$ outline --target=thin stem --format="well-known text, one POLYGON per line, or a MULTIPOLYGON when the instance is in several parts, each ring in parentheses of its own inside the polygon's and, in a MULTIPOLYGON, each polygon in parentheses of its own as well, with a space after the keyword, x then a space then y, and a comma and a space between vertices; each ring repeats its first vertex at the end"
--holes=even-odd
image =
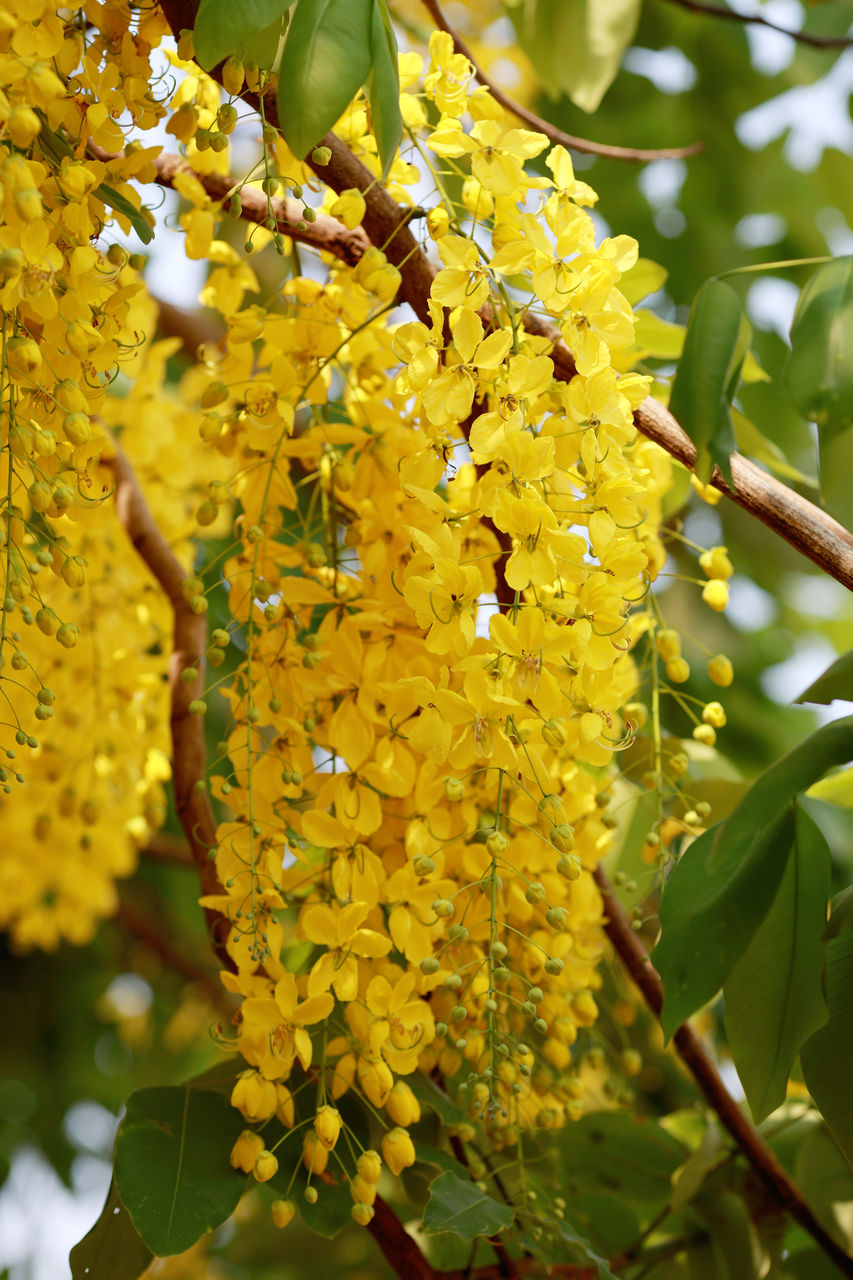
POLYGON ((704 143, 697 142, 681 147, 658 149, 631 148, 600 143, 568 134, 514 100, 496 85, 479 66, 470 49, 443 13, 437 0, 421 0, 438 28, 450 34, 457 52, 468 59, 478 82, 486 88, 501 106, 533 129, 544 134, 552 142, 585 154, 590 154, 606 158, 637 163, 666 159, 681 158, 696 154, 704 150, 704 143))
POLYGON ((720 5, 705 3, 700 0, 665 0, 690 12, 719 19, 734 21, 744 25, 758 25, 787 36, 800 43, 821 49, 840 49, 853 46, 853 38, 846 36, 823 36, 784 28, 757 14, 744 14, 720 5))

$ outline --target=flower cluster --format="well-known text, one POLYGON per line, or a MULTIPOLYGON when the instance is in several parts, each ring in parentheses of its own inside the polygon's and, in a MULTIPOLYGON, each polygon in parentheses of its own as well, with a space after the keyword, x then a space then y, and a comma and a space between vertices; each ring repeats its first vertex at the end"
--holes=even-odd
MULTIPOLYGON (((427 212, 428 246, 438 259, 426 321, 387 323, 401 273, 374 247, 352 268, 330 259, 323 278, 289 278, 277 304, 263 309, 228 290, 205 292, 229 329, 200 394, 201 436, 230 461, 239 546, 223 567, 233 624, 216 642, 244 650, 235 680, 225 689, 231 720, 211 789, 232 814, 219 828, 215 863, 224 892, 202 900, 231 922, 227 988, 241 996, 234 1043, 248 1064, 232 1098, 252 1126, 284 1125, 277 1141, 252 1128, 231 1157, 263 1182, 276 1177, 282 1151, 321 1176, 342 1124, 338 1105, 353 1095, 378 1119, 382 1157, 394 1173, 417 1158, 408 1130, 420 1117, 417 1078, 428 1072, 467 1107, 471 1125, 495 1147, 513 1142, 525 1127, 555 1127, 582 1111, 575 1042, 594 1021, 603 941, 601 901, 592 874, 610 841, 611 763, 630 737, 622 712, 638 686, 631 646, 644 629, 643 601, 665 558, 658 539, 659 500, 671 480, 665 455, 636 436, 631 418, 649 383, 618 364, 632 340, 631 310, 617 286, 637 255, 627 236, 597 242, 588 209, 596 195, 575 178, 567 151, 512 126, 437 34, 421 85, 413 53, 402 58, 403 112, 412 137, 388 178, 400 200, 414 178, 441 186, 445 166, 463 177, 461 207, 444 198, 427 212), (568 384, 555 380, 548 339, 524 328, 528 311, 557 324, 578 371, 568 384), (530 175, 525 162, 545 152, 547 177, 530 175), (303 1115, 293 1100, 308 1089, 317 1108, 303 1115), (434 129, 426 123, 430 98, 443 114, 434 129)), ((375 1193, 372 1150, 353 1164, 341 1157, 361 1222, 375 1193)), ((357 99, 338 128, 369 167, 377 165, 363 104, 357 99)), ((353 227, 365 212, 359 192, 325 195, 332 212, 353 227)), ((282 1226, 292 1212, 287 1199, 273 1209, 282 1226)))

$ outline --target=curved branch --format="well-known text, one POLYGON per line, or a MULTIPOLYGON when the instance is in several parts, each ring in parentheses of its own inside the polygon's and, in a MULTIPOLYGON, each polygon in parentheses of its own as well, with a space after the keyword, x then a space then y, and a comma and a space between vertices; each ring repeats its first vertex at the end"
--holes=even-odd
POLYGON ((582 153, 618 160, 638 163, 663 159, 682 158, 702 152, 705 144, 697 142, 681 147, 658 149, 631 148, 600 143, 570 135, 515 101, 495 84, 479 66, 469 47, 443 13, 437 0, 421 0, 424 6, 430 14, 437 28, 450 34, 456 50, 470 62, 477 81, 486 88, 501 106, 533 129, 547 136, 551 142, 582 153))
POLYGON ((744 25, 757 25, 789 37, 798 42, 819 49, 841 49, 853 46, 853 38, 846 36, 823 36, 784 28, 757 14, 744 14, 723 6, 702 2, 702 0, 667 0, 667 2, 694 13, 715 18, 734 21, 744 25))
MULTIPOLYGON (((752 1167, 780 1204, 805 1229, 845 1276, 853 1277, 853 1260, 824 1229, 773 1152, 726 1089, 718 1070, 699 1037, 686 1022, 674 1035, 675 1047, 714 1111, 752 1167)), ((602 896, 607 922, 605 926, 609 939, 652 1012, 659 1017, 663 1003, 663 985, 642 942, 615 896, 605 872, 599 867, 594 874, 602 896)))
MULTIPOLYGON (((115 475, 115 500, 118 517, 135 549, 162 588, 172 607, 174 619, 173 648, 169 663, 173 781, 176 809, 198 872, 202 895, 225 893, 218 880, 215 863, 209 855, 216 845, 216 822, 208 792, 195 786, 205 778, 206 754, 203 717, 188 710, 192 701, 203 697, 203 660, 207 645, 207 615, 194 613, 181 590, 187 575, 152 516, 130 462, 117 445, 113 457, 103 459, 115 475), (187 668, 198 669, 196 679, 186 682, 180 677, 187 668)), ((206 908, 206 920, 213 950, 224 968, 235 969, 226 947, 229 925, 222 914, 206 908)))

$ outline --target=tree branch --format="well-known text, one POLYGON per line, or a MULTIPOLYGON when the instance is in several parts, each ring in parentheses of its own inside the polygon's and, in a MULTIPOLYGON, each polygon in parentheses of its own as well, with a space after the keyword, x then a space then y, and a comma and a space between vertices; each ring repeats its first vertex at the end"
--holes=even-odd
MULTIPOLYGON (((698 1036, 686 1022, 674 1035, 675 1047, 717 1116, 761 1180, 783 1207, 805 1229, 845 1276, 853 1277, 853 1261, 824 1229, 773 1152, 726 1089, 718 1070, 698 1036)), ((594 874, 601 894, 607 919, 606 932, 613 946, 654 1015, 659 1017, 663 1004, 663 985, 643 944, 613 892, 605 872, 599 867, 594 874)))
POLYGON ((702 0, 667 0, 667 2, 694 13, 715 18, 734 21, 744 25, 757 25, 787 36, 800 43, 821 49, 839 49, 853 46, 853 38, 846 36, 823 36, 784 28, 757 14, 744 14, 723 6, 702 2, 702 0))
POLYGON ((437 0, 421 0, 424 6, 430 14, 437 28, 449 34, 453 41, 455 50, 470 61, 477 81, 486 88, 501 106, 533 129, 546 135, 552 143, 559 144, 578 152, 612 159, 639 163, 663 159, 682 158, 704 151, 704 143, 697 142, 681 147, 658 149, 631 148, 600 143, 568 134, 514 100, 496 85, 480 67, 469 47, 445 16, 437 0))
MULTIPOLYGON (((173 649, 169 664, 173 784, 177 812, 198 872, 202 895, 225 893, 218 880, 215 864, 209 855, 216 845, 216 822, 209 794, 195 785, 204 780, 206 764, 204 717, 189 712, 190 702, 203 696, 204 656, 207 645, 207 623, 205 613, 195 614, 181 591, 186 574, 151 514, 129 460, 117 445, 114 456, 103 460, 115 474, 115 500, 118 517, 136 550, 162 588, 172 606, 174 618, 173 649), (182 672, 193 667, 199 671, 194 681, 181 680, 182 672)), ((226 948, 229 924, 222 914, 206 908, 205 914, 212 947, 221 964, 228 969, 235 968, 226 948)))

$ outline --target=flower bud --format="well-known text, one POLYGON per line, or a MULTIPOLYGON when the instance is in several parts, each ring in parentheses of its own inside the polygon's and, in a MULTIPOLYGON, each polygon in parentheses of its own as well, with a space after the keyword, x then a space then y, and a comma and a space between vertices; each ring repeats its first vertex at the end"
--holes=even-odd
POLYGON ((723 654, 717 654, 708 661, 707 668, 708 674, 713 683, 722 688, 730 686, 733 680, 733 668, 730 659, 723 654))
POLYGON ((327 1105, 323 1105, 316 1111, 314 1126, 315 1132, 322 1146, 329 1150, 334 1148, 340 1132, 342 1123, 340 1114, 337 1108, 327 1105))
POLYGON ((309 1174, 322 1175, 325 1171, 328 1161, 329 1149, 323 1145, 313 1131, 308 1131, 303 1138, 303 1162, 309 1174))
POLYGON ((545 742, 554 749, 558 750, 564 746, 568 738, 567 727, 564 720, 551 718, 542 725, 542 735, 545 742))
POLYGON ((385 1134, 382 1140, 382 1155, 385 1162, 393 1174, 397 1176, 406 1168, 414 1164, 416 1159, 415 1149, 409 1133, 404 1128, 396 1127, 385 1134))
POLYGON ((382 1162, 378 1152, 368 1148, 357 1160, 357 1172, 366 1182, 376 1185, 380 1180, 382 1169, 382 1162))
POLYGON ((351 1212, 352 1219, 358 1224, 366 1227, 374 1217, 374 1210, 371 1205, 359 1202, 353 1205, 351 1212))
POLYGON ((293 1218, 296 1210, 295 1203, 291 1200, 282 1200, 280 1199, 273 1202, 271 1206, 271 1214, 275 1226, 279 1228, 285 1228, 293 1218))
POLYGON ((241 1170, 246 1173, 252 1172, 257 1158, 264 1149, 264 1142, 262 1136, 250 1130, 244 1130, 233 1146, 230 1155, 230 1163, 233 1168, 241 1170))
POLYGON ((388 1113, 393 1121, 400 1126, 407 1127, 417 1123, 421 1117, 421 1107, 410 1086, 403 1081, 398 1080, 391 1091, 385 1106, 388 1113))
POLYGON ((255 1071, 249 1070, 241 1073, 234 1085, 231 1095, 231 1105, 240 1110, 245 1120, 253 1122, 265 1121, 274 1114, 278 1102, 276 1085, 255 1071))
POLYGON ((252 1172, 256 1180, 260 1182, 267 1182, 278 1172, 278 1160, 276 1156, 268 1150, 264 1149, 260 1153, 256 1159, 252 1172))

